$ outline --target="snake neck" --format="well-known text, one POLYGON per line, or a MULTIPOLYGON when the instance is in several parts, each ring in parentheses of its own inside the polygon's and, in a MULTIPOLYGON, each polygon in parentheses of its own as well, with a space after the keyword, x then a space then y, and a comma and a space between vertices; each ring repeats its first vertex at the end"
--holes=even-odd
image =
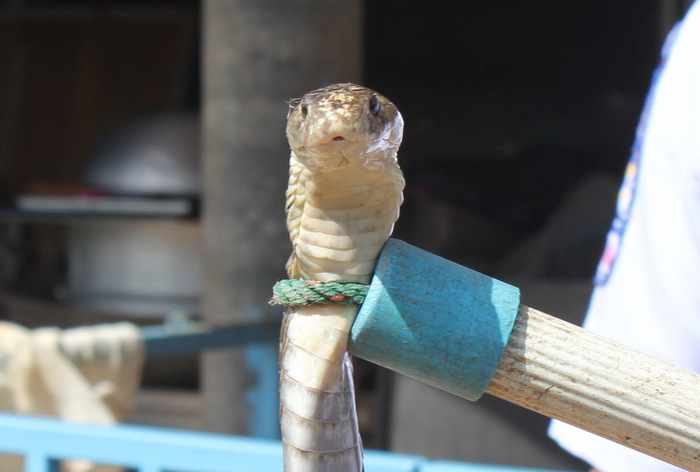
POLYGON ((402 198, 403 180, 396 164, 391 162, 387 165, 375 168, 368 168, 361 164, 348 164, 335 169, 322 171, 305 169, 302 181, 305 202, 299 235, 295 248, 298 269, 304 278, 326 281, 340 280, 366 283, 370 280, 379 251, 391 233, 398 214, 402 198))

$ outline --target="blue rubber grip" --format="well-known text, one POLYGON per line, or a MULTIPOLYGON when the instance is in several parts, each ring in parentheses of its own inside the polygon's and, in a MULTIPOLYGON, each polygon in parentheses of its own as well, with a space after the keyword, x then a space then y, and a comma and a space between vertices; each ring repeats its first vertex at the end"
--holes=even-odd
POLYGON ((354 355, 467 399, 476 401, 486 389, 496 369, 511 333, 520 304, 520 290, 515 287, 454 263, 398 240, 390 239, 381 253, 368 294, 352 327, 349 351, 354 355))

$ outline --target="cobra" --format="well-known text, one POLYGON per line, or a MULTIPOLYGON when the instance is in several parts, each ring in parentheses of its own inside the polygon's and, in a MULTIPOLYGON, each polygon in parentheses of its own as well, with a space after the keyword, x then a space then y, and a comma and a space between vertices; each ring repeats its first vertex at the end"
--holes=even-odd
MULTIPOLYGON (((323 281, 347 281, 369 283, 380 249, 392 232, 403 198, 404 179, 397 160, 397 152, 402 139, 403 119, 396 106, 387 98, 368 88, 347 83, 333 85, 310 92, 290 103, 286 132, 291 151, 288 189, 286 193, 287 225, 293 248, 287 267, 289 277, 323 281)), ((348 335, 357 311, 357 306, 321 304, 289 309, 285 315, 280 342, 280 417, 286 472, 312 471, 357 472, 362 471, 362 448, 357 421, 350 357, 346 351, 348 335)))

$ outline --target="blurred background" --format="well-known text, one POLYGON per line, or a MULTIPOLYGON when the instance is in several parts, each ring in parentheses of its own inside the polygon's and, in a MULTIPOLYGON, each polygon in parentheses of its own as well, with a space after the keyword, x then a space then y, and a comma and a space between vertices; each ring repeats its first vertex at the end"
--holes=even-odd
MULTIPOLYGON (((74 326, 126 319, 145 326, 191 318, 215 325, 276 319, 280 316, 265 303, 289 253, 283 213, 288 151, 284 135, 287 100, 334 81, 359 81, 383 93, 399 106, 407 126, 399 158, 407 180, 406 199, 394 236, 520 287, 524 302, 578 324, 585 312, 591 280, 613 212, 614 200, 663 39, 690 2, 677 0, 616 1, 384 2, 132 0, 7 0, 0 2, 0 318, 31 326, 74 326)), ((545 467, 583 467, 546 438, 547 419, 490 397, 471 404, 357 360, 360 419, 366 446, 458 460, 545 467)), ((236 351, 148 360, 131 422, 277 437, 275 346, 261 345, 236 351)))

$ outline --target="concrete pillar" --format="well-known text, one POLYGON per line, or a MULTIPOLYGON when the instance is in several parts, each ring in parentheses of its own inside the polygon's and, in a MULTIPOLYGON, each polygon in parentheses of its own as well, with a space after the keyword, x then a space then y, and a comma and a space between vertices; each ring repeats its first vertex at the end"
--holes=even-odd
MULTIPOLYGON (((203 217, 205 248, 205 283, 203 313, 208 322, 218 324, 260 320, 274 315, 267 304, 273 282, 284 276, 283 267, 291 249, 284 222, 284 192, 286 185, 289 152, 284 133, 287 101, 309 90, 338 81, 357 81, 361 79, 362 14, 360 1, 286 0, 206 0, 203 11, 204 111, 203 117, 204 168, 203 217)), ((209 353, 203 359, 203 384, 210 428, 215 431, 270 436, 277 435, 276 356, 273 348, 253 347, 242 351, 209 353)))

